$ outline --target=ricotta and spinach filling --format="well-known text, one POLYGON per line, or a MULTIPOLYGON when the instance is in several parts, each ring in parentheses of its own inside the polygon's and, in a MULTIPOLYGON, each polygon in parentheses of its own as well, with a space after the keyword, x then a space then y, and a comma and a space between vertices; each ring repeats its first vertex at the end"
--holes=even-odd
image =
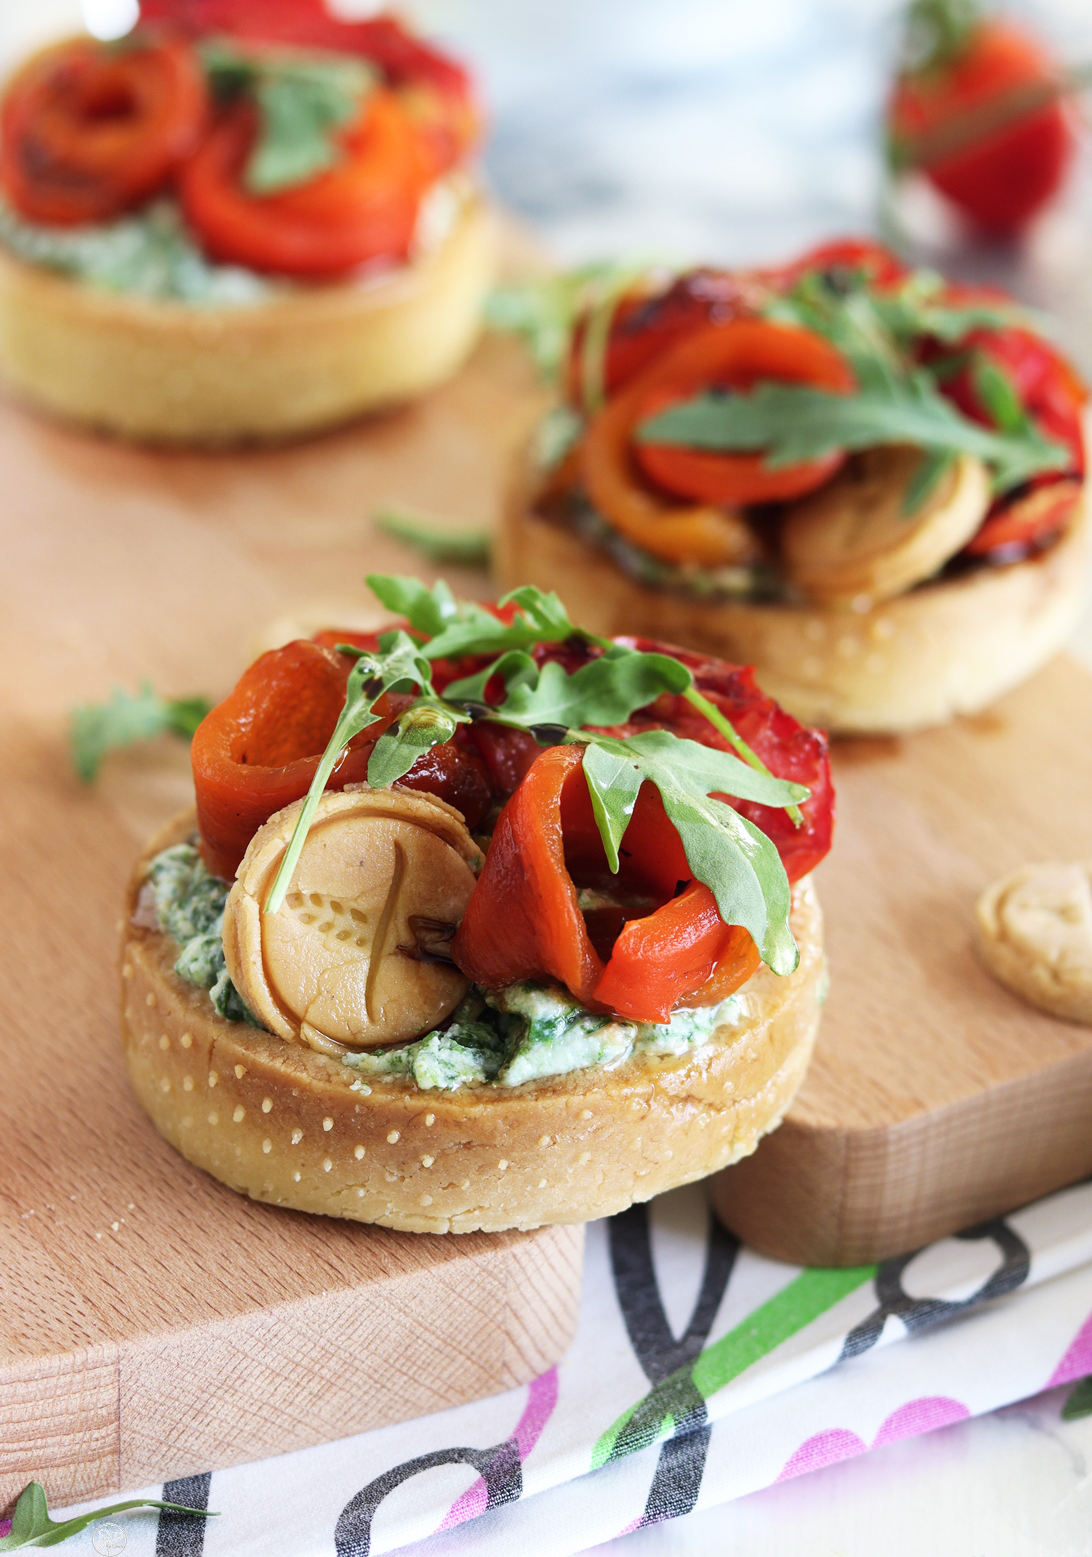
POLYGON ((175 202, 164 198, 111 222, 67 228, 34 223, 18 214, 6 201, 0 200, 0 243, 19 259, 85 283, 101 291, 159 301, 173 301, 205 306, 245 306, 261 303, 286 288, 241 266, 219 265, 204 256, 175 202))
MULTIPOLYGON (((69 227, 51 226, 26 219, 0 196, 0 244, 19 260, 83 283, 99 291, 157 302, 176 302, 195 307, 251 307, 299 292, 302 283, 256 272, 242 266, 216 263, 205 255, 176 201, 164 197, 113 221, 69 227)), ((437 250, 449 235, 472 191, 467 177, 452 174, 434 184, 421 200, 411 258, 437 250)), ((363 285, 371 275, 362 273, 358 280, 363 285)), ((375 277, 388 273, 385 266, 375 277)))
MULTIPOLYGON (((405 1045, 344 1055, 342 1062, 357 1074, 353 1086, 366 1091, 368 1080, 411 1080, 422 1090, 450 1090, 483 1085, 510 1087, 587 1068, 615 1066, 634 1056, 681 1056, 702 1046, 718 1026, 742 1020, 742 1001, 734 995, 713 1006, 676 1010, 666 1024, 639 1023, 588 1010, 565 990, 525 980, 494 992, 473 986, 445 1026, 405 1045)), ((216 1013, 227 1020, 259 1025, 240 997, 228 973, 222 945, 223 917, 230 884, 208 873, 194 841, 166 848, 152 859, 138 904, 137 922, 167 932, 180 946, 174 969, 181 979, 207 991, 216 1013)))

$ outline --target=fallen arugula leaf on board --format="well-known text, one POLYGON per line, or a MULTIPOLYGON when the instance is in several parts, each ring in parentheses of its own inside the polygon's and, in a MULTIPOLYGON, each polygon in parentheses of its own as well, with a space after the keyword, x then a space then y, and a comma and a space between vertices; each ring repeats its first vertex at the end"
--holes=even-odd
POLYGON ((1061 1415, 1064 1420, 1074 1420, 1092 1415, 1092 1374, 1079 1381, 1068 1396, 1062 1408, 1061 1415))
POLYGON ((46 1494, 41 1484, 32 1480, 20 1495, 13 1512, 10 1533, 0 1538, 0 1552, 56 1546, 81 1532, 94 1523, 132 1509, 169 1510, 201 1517, 218 1517, 215 1513, 175 1503, 144 1499, 126 1501, 61 1522, 53 1521, 49 1516, 46 1494))
POLYGON ((79 777, 86 783, 94 782, 107 751, 152 739, 163 733, 171 733, 189 741, 213 704, 201 696, 177 699, 165 699, 156 694, 147 681, 135 695, 116 688, 107 704, 85 705, 73 709, 70 726, 70 741, 73 764, 79 777))
POLYGON ((458 724, 481 718, 530 732, 543 742, 583 744, 585 778, 611 870, 619 869, 619 846, 642 783, 653 782, 680 837, 692 874, 712 890, 725 923, 745 926, 774 973, 790 973, 799 957, 789 924, 791 891, 776 848, 760 830, 715 796, 726 795, 784 809, 796 820, 808 789, 773 777, 718 709, 695 688, 691 671, 671 656, 638 650, 591 634, 573 624, 558 597, 526 586, 501 599, 500 608, 515 607, 508 622, 475 602, 458 602, 443 580, 430 587, 412 578, 373 575, 367 580, 381 602, 407 619, 412 630, 428 640, 418 643, 402 628, 383 634, 374 653, 338 646, 357 660, 348 678, 345 706, 316 771, 263 911, 275 914, 284 900, 320 799, 340 757, 351 741, 379 719, 374 706, 385 692, 416 691, 416 699, 380 737, 369 760, 368 782, 378 789, 398 781, 424 751, 451 738, 458 724), (624 738, 598 734, 587 726, 616 727, 664 693, 686 697, 736 748, 727 753, 661 730, 624 738), (569 673, 557 661, 539 665, 527 650, 541 642, 563 643, 575 638, 604 651, 569 673), (482 670, 448 684, 439 695, 432 682, 432 662, 466 655, 493 656, 482 670), (485 687, 500 680, 504 694, 498 704, 485 703, 485 687))
POLYGON ((215 95, 222 100, 248 95, 258 107, 260 130, 242 175, 245 188, 253 195, 268 195, 304 184, 341 162, 344 154, 336 135, 354 119, 379 78, 364 60, 342 56, 312 56, 268 50, 245 52, 218 38, 202 45, 200 52, 215 95))
POLYGON ((407 508, 390 507, 379 510, 374 516, 374 524, 377 529, 417 549, 430 561, 436 564, 454 564, 486 567, 490 563, 492 548, 492 535, 484 529, 466 529, 441 523, 407 508))

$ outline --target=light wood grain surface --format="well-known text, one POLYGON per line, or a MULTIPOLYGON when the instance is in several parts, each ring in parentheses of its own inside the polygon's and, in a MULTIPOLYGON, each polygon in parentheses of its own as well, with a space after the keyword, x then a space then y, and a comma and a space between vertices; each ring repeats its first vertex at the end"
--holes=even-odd
MULTIPOLYGON (((294 449, 219 457, 152 454, 90 438, 0 404, 2 488, 0 826, 0 1064, 0 1508, 34 1475, 62 1502, 285 1450, 486 1395, 530 1378, 559 1358, 575 1326, 583 1230, 450 1238, 414 1237, 253 1205, 191 1168, 158 1138, 128 1092, 118 1036, 116 950, 125 876, 142 841, 191 794, 186 751, 168 740, 108 761, 97 788, 82 789, 69 770, 64 727, 70 706, 148 677, 164 693, 227 691, 270 621, 307 603, 321 614, 364 605, 366 568, 418 571, 418 558, 370 529, 378 502, 406 501, 468 523, 490 521, 509 444, 521 435, 534 385, 518 352, 490 343, 459 382, 422 407, 294 449)), ((484 594, 485 577, 452 571, 455 587, 484 594)))
POLYGON ((811 1070, 781 1130, 713 1186, 724 1219, 757 1247, 782 1258, 814 1264, 851 1264, 901 1252, 1031 1200, 1092 1171, 1092 1029, 1053 1018, 1021 1001, 987 974, 971 947, 972 909, 977 895, 991 880, 1030 860, 1092 858, 1092 676, 1063 658, 987 712, 905 740, 845 741, 834 748, 839 813, 835 849, 816 877, 827 919, 832 988, 811 1070))
MULTIPOLYGON (((541 397, 518 349, 490 340, 458 383, 415 410, 282 451, 218 456, 161 455, 89 438, 0 404, 2 698, 6 739, 0 743, 0 876, 3 1085, 0 1089, 0 1503, 36 1472, 61 1500, 236 1461, 448 1404, 528 1377, 561 1352, 575 1316, 579 1241, 569 1229, 521 1238, 415 1240, 253 1206, 192 1170, 158 1140, 128 1095, 117 1047, 114 962, 118 913, 127 867, 144 838, 190 797, 187 753, 169 740, 108 760, 96 790, 83 790, 68 770, 63 731, 70 706, 148 677, 160 691, 224 693, 258 647, 294 620, 345 620, 367 605, 360 579, 371 568, 427 572, 411 552, 371 528, 378 503, 404 502, 466 524, 494 522, 511 457, 541 397)), ((970 949, 970 904, 989 878, 1030 857, 1092 856, 1092 822, 1082 801, 1092 779, 1092 681, 1062 662, 982 718, 904 742, 846 744, 839 752, 840 825, 835 852, 818 877, 829 926, 833 987, 813 1071, 785 1125, 717 1189, 729 1220, 761 1248, 811 1261, 869 1258, 947 1231, 1092 1170, 1092 1035, 1025 1008, 980 970, 970 949)), ((486 594, 484 575, 445 569, 457 591, 486 594)))

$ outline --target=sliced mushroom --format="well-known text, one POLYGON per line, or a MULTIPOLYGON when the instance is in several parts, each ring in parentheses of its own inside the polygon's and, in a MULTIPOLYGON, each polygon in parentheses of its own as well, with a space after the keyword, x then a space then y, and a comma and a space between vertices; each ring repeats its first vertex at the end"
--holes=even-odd
POLYGON ((989 479, 983 463, 970 455, 957 456, 922 503, 906 513, 906 498, 924 455, 919 449, 891 446, 868 450, 852 458, 837 477, 814 494, 793 505, 784 520, 781 536, 782 559, 788 577, 816 602, 833 605, 890 599, 928 578, 966 544, 980 526, 990 503, 989 479))
POLYGON ((453 964, 417 958, 414 926, 425 920, 439 926, 459 923, 477 880, 470 865, 480 853, 457 811, 435 797, 398 790, 379 791, 361 787, 323 796, 281 908, 271 915, 262 909, 293 832, 302 801, 273 816, 252 839, 227 902, 224 919, 224 949, 229 972, 245 1003, 271 1032, 331 1054, 401 1041, 424 1034, 450 1013, 466 993, 469 981, 453 964))

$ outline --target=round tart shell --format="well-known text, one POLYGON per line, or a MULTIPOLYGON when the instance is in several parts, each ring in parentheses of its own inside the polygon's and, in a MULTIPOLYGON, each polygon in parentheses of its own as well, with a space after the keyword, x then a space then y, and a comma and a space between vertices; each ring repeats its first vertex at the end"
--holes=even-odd
POLYGON ((820 908, 810 879, 795 887, 792 923, 802 956, 795 974, 779 979, 762 967, 743 989, 744 1021, 720 1027, 693 1056, 636 1058, 616 1067, 589 1069, 513 1088, 469 1088, 453 1092, 425 1091, 406 1081, 367 1081, 371 1092, 352 1089, 357 1074, 343 1063, 216 1014, 207 996, 172 971, 178 948, 170 936, 131 922, 150 856, 194 831, 191 813, 178 819, 148 848, 132 877, 121 961, 122 1024, 129 1075, 139 1100, 162 1135, 191 1162, 254 1200, 417 1232, 500 1231, 591 1220, 717 1171, 753 1151, 761 1137, 778 1125, 802 1081, 815 1040, 826 977, 820 908))
POLYGON ((451 231, 437 248, 389 275, 369 281, 306 286, 253 305, 208 307, 108 293, 0 252, 0 379, 24 401, 60 417, 134 440, 167 445, 222 445, 283 440, 313 432, 416 397, 447 379, 463 361, 478 335, 482 305, 494 272, 495 218, 476 193, 466 201, 451 231))

